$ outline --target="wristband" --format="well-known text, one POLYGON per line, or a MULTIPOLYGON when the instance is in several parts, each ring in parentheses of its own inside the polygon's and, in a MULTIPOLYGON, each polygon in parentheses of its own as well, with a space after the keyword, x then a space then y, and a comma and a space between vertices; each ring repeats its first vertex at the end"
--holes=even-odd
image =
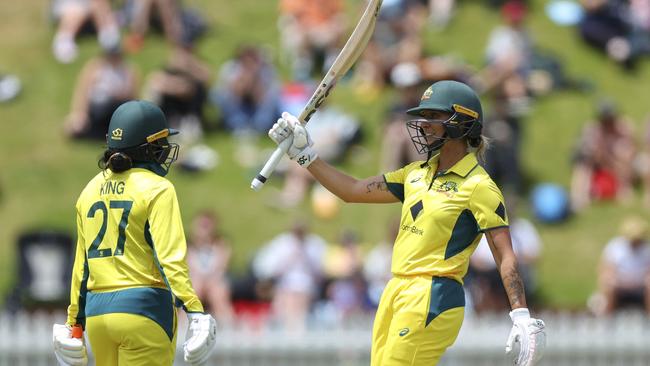
POLYGON ((530 313, 528 309, 529 308, 516 308, 518 309, 513 309, 509 314, 513 322, 517 321, 518 320, 523 320, 530 319, 530 313))

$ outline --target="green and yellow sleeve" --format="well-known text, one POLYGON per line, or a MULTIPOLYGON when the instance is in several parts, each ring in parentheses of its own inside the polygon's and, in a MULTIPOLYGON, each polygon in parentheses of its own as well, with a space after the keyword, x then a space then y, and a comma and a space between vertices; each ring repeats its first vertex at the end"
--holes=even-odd
POLYGON ((383 177, 387 185, 388 190, 397 198, 402 202, 404 201, 404 183, 408 175, 411 171, 419 166, 423 162, 415 162, 392 172, 384 173, 383 177))
POLYGON ((500 227, 505 227, 509 225, 503 195, 495 183, 490 179, 484 179, 478 183, 473 193, 469 203, 470 209, 479 227, 481 232, 500 227))
POLYGON ((157 191, 154 198, 151 202, 148 222, 148 226, 145 231, 148 232, 149 238, 147 238, 151 245, 160 268, 161 274, 176 299, 177 306, 183 306, 187 312, 204 312, 203 307, 192 286, 186 259, 187 247, 176 193, 172 184, 166 181, 164 185, 157 191))
POLYGON ((77 206, 77 240, 73 268, 71 278, 70 303, 68 310, 68 315, 66 323, 71 326, 78 324, 85 326, 85 304, 87 289, 87 284, 89 272, 85 247, 85 241, 83 229, 83 223, 81 215, 77 206))

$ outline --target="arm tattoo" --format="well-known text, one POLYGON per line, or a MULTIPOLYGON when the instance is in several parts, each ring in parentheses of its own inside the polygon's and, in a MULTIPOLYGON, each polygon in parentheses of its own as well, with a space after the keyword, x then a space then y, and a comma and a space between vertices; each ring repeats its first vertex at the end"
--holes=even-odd
POLYGON ((516 269, 512 269, 503 276, 503 284, 509 299, 511 307, 525 306, 525 295, 523 282, 516 269))
POLYGON ((374 190, 383 191, 388 191, 388 188, 386 182, 381 180, 377 180, 379 181, 372 182, 366 185, 367 190, 366 193, 370 193, 374 190))

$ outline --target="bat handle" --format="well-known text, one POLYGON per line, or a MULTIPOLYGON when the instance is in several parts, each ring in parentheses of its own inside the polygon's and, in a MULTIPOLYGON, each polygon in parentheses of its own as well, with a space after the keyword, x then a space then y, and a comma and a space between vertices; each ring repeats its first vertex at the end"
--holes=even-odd
POLYGON ((288 139, 283 141, 273 153, 267 161, 262 169, 254 179, 251 183, 251 188, 255 191, 259 191, 264 185, 267 180, 273 172, 282 158, 289 148, 292 142, 292 141, 288 139))

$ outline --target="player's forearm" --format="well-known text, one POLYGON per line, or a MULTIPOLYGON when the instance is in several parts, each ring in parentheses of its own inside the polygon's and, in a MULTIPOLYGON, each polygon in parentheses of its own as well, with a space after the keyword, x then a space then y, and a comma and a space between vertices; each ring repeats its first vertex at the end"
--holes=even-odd
POLYGON ((390 203, 399 201, 390 191, 384 177, 380 175, 359 180, 341 172, 327 163, 320 159, 316 159, 308 168, 310 172, 323 186, 346 202, 365 203, 390 203))
POLYGON ((523 282, 517 268, 517 263, 514 255, 503 258, 500 264, 500 272, 503 283, 505 289, 512 309, 527 307, 523 282))
POLYGON ((319 158, 309 165, 308 169, 315 179, 321 183, 324 187, 344 201, 347 202, 359 202, 355 199, 354 188, 358 182, 358 179, 352 177, 338 170, 319 158))

